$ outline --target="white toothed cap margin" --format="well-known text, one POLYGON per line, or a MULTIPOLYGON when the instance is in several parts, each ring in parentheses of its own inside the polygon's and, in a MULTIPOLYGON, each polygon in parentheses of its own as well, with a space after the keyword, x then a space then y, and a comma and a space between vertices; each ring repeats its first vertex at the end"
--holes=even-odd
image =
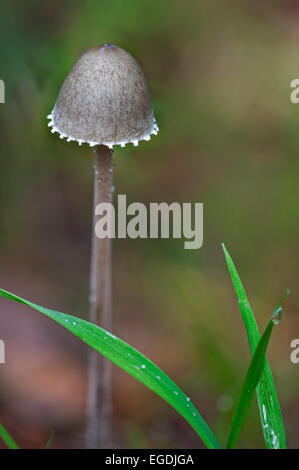
POLYGON ((139 142, 143 140, 148 141, 151 139, 151 135, 157 135, 159 128, 155 119, 151 133, 137 140, 132 141, 114 142, 94 142, 81 139, 77 139, 73 137, 68 136, 64 133, 60 132, 60 130, 54 125, 53 116, 53 110, 52 113, 47 116, 47 119, 50 119, 50 122, 48 123, 48 127, 52 127, 51 132, 53 133, 57 132, 62 140, 66 137, 67 142, 76 141, 80 146, 84 143, 88 143, 91 147, 98 145, 105 145, 112 149, 115 145, 119 145, 123 148, 129 143, 133 143, 134 146, 138 146, 139 142))

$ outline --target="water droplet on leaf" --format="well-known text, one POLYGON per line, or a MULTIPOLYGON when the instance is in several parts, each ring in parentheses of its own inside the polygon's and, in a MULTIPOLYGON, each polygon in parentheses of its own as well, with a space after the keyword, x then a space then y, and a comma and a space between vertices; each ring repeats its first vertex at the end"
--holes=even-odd
POLYGON ((274 312, 272 318, 273 323, 276 325, 280 323, 282 321, 283 317, 283 312, 281 307, 278 307, 274 312))

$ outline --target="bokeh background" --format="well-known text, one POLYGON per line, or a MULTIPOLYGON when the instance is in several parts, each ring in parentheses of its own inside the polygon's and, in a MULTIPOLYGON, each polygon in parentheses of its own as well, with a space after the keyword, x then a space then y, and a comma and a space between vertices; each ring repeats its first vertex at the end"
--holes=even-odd
MULTIPOLYGON (((49 131, 46 116, 52 109, 62 82, 78 55, 88 48, 104 42, 114 43, 130 51, 141 64, 149 83, 160 133, 150 141, 115 151, 115 194, 126 194, 129 201, 204 202, 204 246, 199 250, 183 250, 183 240, 115 240, 114 245, 113 280, 114 332, 147 355, 168 373, 191 398, 224 444, 236 397, 250 359, 246 335, 221 248, 223 240, 235 260, 261 329, 284 290, 289 286, 291 293, 285 307, 285 320, 274 332, 268 353, 284 415, 289 447, 299 447, 299 367, 290 362, 290 341, 299 336, 298 247, 299 106, 290 102, 290 81, 299 77, 299 6, 296 0, 252 2, 201 0, 143 0, 33 1, 2 2, 0 16, 0 77, 6 84, 6 104, 0 104, 0 286, 38 303, 86 318, 88 309, 88 283, 93 170, 93 153, 89 147, 63 141, 49 131)), ((0 338, 6 342, 6 365, 0 365, 0 419, 22 447, 40 448, 44 446, 53 428, 56 433, 54 448, 83 446, 87 347, 69 333, 34 311, 1 298, 0 307, 0 338)), ((194 431, 163 401, 123 372, 113 367, 114 446, 121 448, 195 448, 203 446, 194 431)), ((240 447, 264 447, 255 401, 251 408, 240 443, 240 447)))

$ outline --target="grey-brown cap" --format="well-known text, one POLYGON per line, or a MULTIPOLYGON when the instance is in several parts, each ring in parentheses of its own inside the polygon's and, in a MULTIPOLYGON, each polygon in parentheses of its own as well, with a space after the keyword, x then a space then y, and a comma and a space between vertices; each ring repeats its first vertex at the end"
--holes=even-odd
POLYGON ((63 83, 53 110, 49 116, 52 132, 58 132, 61 138, 67 137, 68 141, 74 140, 80 143, 86 142, 93 146, 99 144, 107 145, 111 148, 115 145, 124 145, 131 142, 137 145, 140 140, 150 140, 151 134, 157 134, 158 128, 154 118, 150 96, 144 75, 135 59, 126 51, 116 46, 108 44, 104 44, 88 50, 79 57, 63 83))

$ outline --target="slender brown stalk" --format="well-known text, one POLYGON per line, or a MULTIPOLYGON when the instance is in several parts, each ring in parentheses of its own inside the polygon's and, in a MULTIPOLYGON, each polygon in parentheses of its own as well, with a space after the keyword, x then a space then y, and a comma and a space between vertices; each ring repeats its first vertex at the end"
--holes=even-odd
MULTIPOLYGON (((89 318, 91 322, 95 323, 105 329, 110 330, 112 325, 111 296, 111 239, 107 237, 102 239, 97 237, 95 231, 95 209, 98 204, 105 202, 112 202, 112 172, 113 168, 112 151, 107 146, 99 145, 95 147, 95 155, 94 168, 95 172, 92 235, 90 281, 90 309, 89 318)), ((90 349, 88 360, 87 416, 86 443, 86 448, 111 448, 111 413, 112 409, 111 396, 111 363, 97 352, 90 349)))

